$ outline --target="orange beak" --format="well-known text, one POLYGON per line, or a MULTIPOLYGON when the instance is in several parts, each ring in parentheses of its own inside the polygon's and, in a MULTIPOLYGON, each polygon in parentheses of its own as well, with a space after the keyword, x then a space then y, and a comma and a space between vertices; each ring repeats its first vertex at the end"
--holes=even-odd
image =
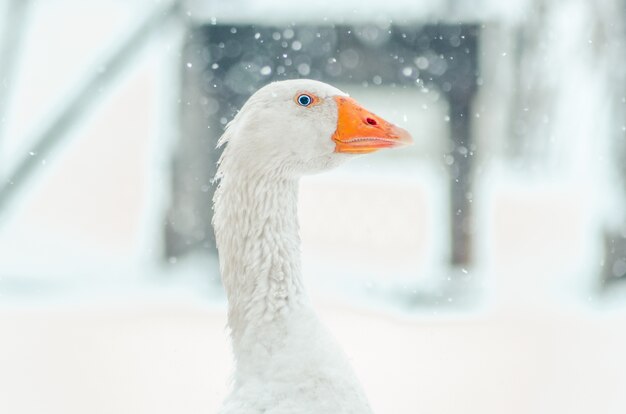
POLYGON ((334 98, 337 104, 338 112, 337 128, 332 137, 336 144, 335 152, 358 154, 370 153, 385 148, 390 148, 412 144, 412 137, 407 131, 388 122, 363 108, 352 98, 338 96, 334 98))

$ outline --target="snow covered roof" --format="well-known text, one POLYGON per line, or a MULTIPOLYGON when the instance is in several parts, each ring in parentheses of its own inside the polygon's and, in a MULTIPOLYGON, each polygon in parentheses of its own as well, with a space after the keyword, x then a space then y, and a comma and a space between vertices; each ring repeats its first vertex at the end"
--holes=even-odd
POLYGON ((277 24, 327 21, 331 23, 364 23, 393 21, 398 23, 421 22, 436 20, 460 22, 469 21, 492 21, 497 20, 514 21, 524 14, 529 2, 525 0, 513 0, 504 2, 497 0, 473 0, 468 1, 450 0, 319 0, 312 1, 294 0, 287 2, 279 0, 184 0, 185 10, 188 16, 198 21, 240 24, 249 23, 277 24))

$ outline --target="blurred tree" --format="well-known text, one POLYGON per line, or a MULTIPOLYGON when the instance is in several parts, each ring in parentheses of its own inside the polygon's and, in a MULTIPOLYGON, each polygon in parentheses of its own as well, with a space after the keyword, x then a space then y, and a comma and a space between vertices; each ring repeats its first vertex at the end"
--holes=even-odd
POLYGON ((514 156, 519 158, 526 171, 544 176, 571 177, 579 181, 581 190, 594 200, 594 207, 607 229, 605 233, 603 283, 626 276, 626 215, 623 210, 626 202, 626 73, 622 68, 626 57, 626 8, 623 0, 610 0, 599 2, 576 0, 564 2, 553 0, 534 0, 518 31, 516 54, 517 70, 516 100, 511 118, 514 141, 512 147, 514 156), (621 188, 616 187, 615 183, 621 183, 621 188))

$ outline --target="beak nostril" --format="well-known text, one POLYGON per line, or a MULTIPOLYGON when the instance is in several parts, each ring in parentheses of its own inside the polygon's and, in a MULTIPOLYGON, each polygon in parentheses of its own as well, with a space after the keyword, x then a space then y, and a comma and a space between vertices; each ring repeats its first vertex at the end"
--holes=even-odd
POLYGON ((377 121, 375 119, 368 117, 367 117, 365 121, 366 121, 366 123, 373 126, 377 125, 377 121))

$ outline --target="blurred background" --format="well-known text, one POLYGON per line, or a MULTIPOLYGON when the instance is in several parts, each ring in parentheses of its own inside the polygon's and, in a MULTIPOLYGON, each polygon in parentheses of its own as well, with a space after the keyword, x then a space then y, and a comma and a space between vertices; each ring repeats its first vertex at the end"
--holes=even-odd
POLYGON ((626 70, 626 1, 557 0, 326 1, 196 0, 0 0, 0 412, 9 414, 52 413, 215 413, 228 390, 231 360, 226 330, 225 299, 220 283, 211 219, 212 178, 219 153, 213 148, 224 127, 251 93, 271 80, 312 77, 337 85, 376 113, 410 130, 417 144, 406 150, 377 153, 301 182, 300 216, 305 279, 316 307, 350 357, 377 413, 626 413, 626 70))

